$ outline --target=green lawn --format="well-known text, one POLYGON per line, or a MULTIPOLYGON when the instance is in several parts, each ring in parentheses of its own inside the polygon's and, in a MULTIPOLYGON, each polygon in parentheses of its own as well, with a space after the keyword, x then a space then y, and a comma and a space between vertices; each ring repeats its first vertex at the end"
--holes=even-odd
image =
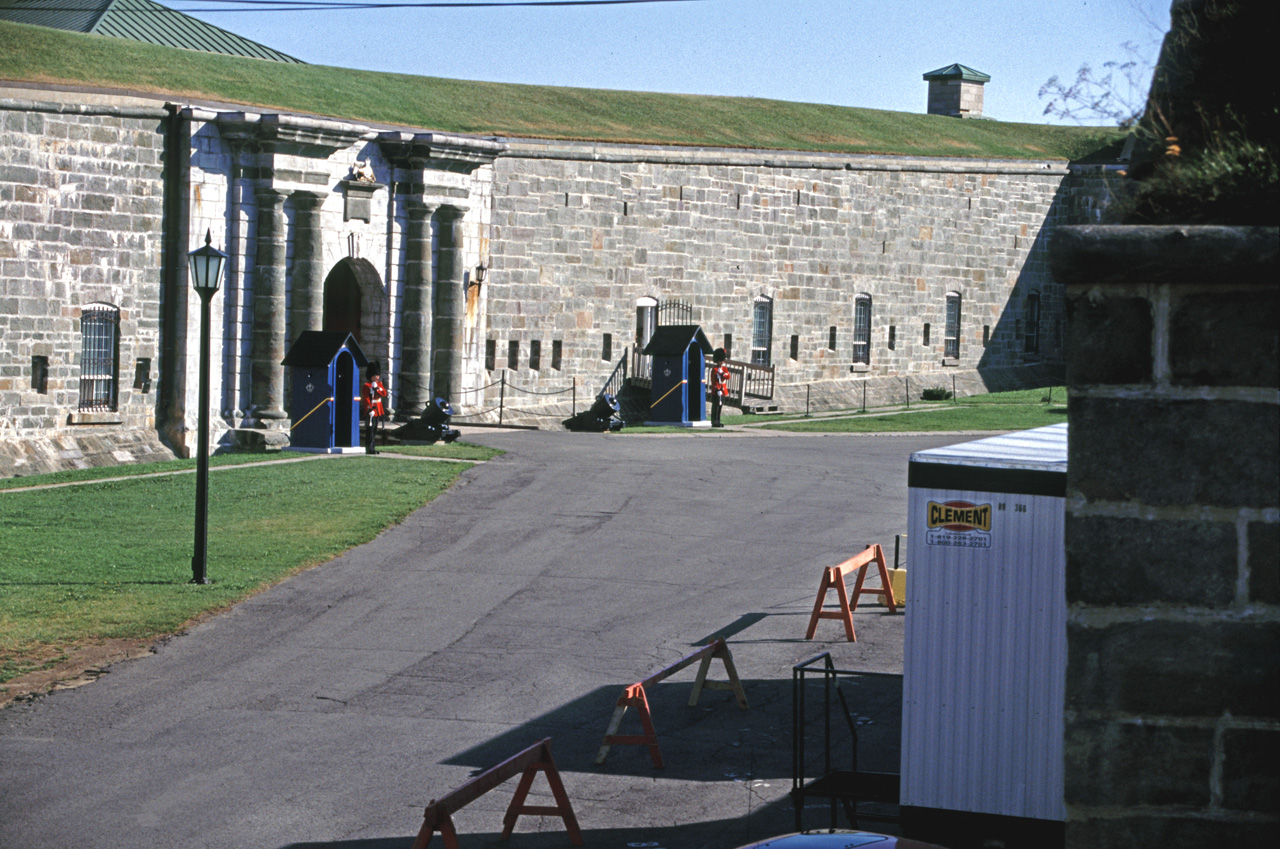
MULTIPOLYGON (((800 432, 864 433, 877 432, 988 431, 1028 429, 1066 421, 1066 391, 1064 386, 967 396, 953 401, 913 401, 911 409, 894 408, 891 415, 884 409, 862 413, 855 409, 826 411, 815 417, 806 417, 800 414, 768 415, 725 414, 721 419, 728 426, 752 426, 767 429, 800 432)), ((696 435, 722 432, 705 428, 649 427, 639 425, 626 427, 619 433, 644 434, 681 434, 696 435)))
MULTIPOLYGON (((55 661, 77 646, 110 638, 150 637, 175 632, 196 615, 230 605, 306 566, 318 564, 369 540, 442 492, 471 464, 360 456, 216 470, 210 475, 208 572, 212 585, 190 585, 195 483, 190 475, 143 477, 43 490, 0 493, 0 682, 55 661)), ((146 465, 115 469, 146 470, 146 465)))
POLYGON ((1124 134, 1115 129, 957 120, 948 117, 750 98, 663 94, 465 81, 266 61, 188 51, 120 39, 0 22, 0 79, 129 89, 366 121, 469 134, 680 145, 982 158, 1078 159, 1123 142, 1124 134))
MULTIPOLYGON (((24 476, 0 479, 0 490, 114 478, 186 471, 194 472, 197 461, 193 459, 180 459, 171 461, 79 469, 34 476, 24 476)), ((401 445, 384 447, 381 453, 483 461, 503 452, 467 443, 437 444, 430 445, 401 445)), ((314 455, 289 452, 267 452, 263 453, 228 453, 210 457, 210 468, 270 461, 314 459, 314 455)))
POLYGON ((821 418, 764 425, 767 429, 800 432, 862 433, 879 432, 992 431, 1023 430, 1067 421, 1066 406, 1000 402, 939 406, 890 415, 867 414, 836 418, 821 418))
MULTIPOLYGON (((180 459, 150 463, 99 467, 71 470, 35 476, 23 476, 0 479, 0 490, 45 485, 183 471, 195 471, 197 461, 180 459)), ((210 468, 268 461, 277 461, 290 456, 274 453, 232 454, 210 456, 210 468)))

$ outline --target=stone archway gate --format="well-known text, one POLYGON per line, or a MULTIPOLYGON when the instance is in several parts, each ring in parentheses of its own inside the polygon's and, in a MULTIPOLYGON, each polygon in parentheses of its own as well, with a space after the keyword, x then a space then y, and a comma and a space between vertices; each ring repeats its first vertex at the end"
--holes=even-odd
MULTIPOLYGON (((191 152, 185 173, 187 242, 207 229, 231 256, 220 317, 223 362, 215 392, 228 426, 280 431, 288 428, 284 351, 303 331, 324 329, 325 279, 340 262, 355 274, 361 293, 360 335, 372 357, 382 360, 400 411, 410 414, 422 409, 434 395, 457 395, 465 385, 464 318, 469 267, 479 263, 489 178, 482 173, 506 148, 500 142, 431 133, 379 132, 363 126, 318 118, 188 108, 179 112, 191 152)), ((193 334, 188 333, 170 435, 182 442, 196 411, 182 401, 196 382, 193 334)))

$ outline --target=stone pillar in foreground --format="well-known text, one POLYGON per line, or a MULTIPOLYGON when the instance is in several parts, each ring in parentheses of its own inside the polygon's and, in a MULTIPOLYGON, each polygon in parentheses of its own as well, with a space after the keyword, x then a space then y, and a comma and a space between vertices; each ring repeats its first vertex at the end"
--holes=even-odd
POLYGON ((408 207, 405 280, 401 324, 401 401, 397 412, 399 419, 419 415, 431 400, 432 302, 432 245, 431 218, 436 206, 418 201, 410 201, 408 207))
POLYGON ((283 207, 288 192, 284 190, 264 186, 256 191, 257 209, 257 232, 254 274, 253 316, 251 342, 251 400, 255 409, 253 416, 265 427, 280 427, 287 418, 284 408, 284 367, 280 364, 285 354, 286 316, 285 302, 286 240, 283 207))
POLYGON ((1065 525, 1068 658, 1064 740, 1067 849, 1160 849, 1173 845, 1269 846, 1280 826, 1280 582, 1280 263, 1280 235, 1274 227, 1172 226, 1062 227, 1051 242, 1053 275, 1066 286, 1068 327, 1069 461, 1065 525))
POLYGON ((435 394, 445 398, 455 405, 465 403, 461 396, 463 367, 463 324, 465 305, 465 268, 463 248, 462 225, 465 209, 450 205, 442 205, 436 215, 439 229, 437 300, 438 311, 434 318, 433 337, 435 394))
POLYGON ((296 211, 295 225, 296 231, 292 281, 292 318, 288 343, 295 342, 304 330, 323 330, 323 301, 325 272, 323 254, 323 233, 321 221, 321 208, 329 192, 296 191, 292 195, 296 211))

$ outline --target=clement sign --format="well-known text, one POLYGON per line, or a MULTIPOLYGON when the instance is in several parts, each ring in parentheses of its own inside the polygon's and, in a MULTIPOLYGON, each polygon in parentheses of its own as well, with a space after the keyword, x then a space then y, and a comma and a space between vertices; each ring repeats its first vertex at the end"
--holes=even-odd
POLYGON ((956 500, 945 502, 929 501, 927 505, 927 523, 926 544, 943 546, 987 548, 991 547, 992 504, 976 504, 966 501, 956 500))

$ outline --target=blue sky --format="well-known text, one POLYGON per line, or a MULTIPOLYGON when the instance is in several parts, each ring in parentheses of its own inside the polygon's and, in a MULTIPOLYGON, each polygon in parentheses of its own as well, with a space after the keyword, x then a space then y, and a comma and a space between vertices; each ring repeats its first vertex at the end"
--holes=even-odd
MULTIPOLYGON (((987 73, 985 114, 1004 121, 1061 123, 1042 115, 1045 103, 1036 93, 1052 75, 1072 80, 1081 64, 1126 58, 1122 43, 1133 42, 1154 61, 1160 36, 1167 27, 1169 0, 752 0, 693 0, 617 6, 452 9, 416 8, 265 12, 193 12, 196 16, 312 63, 462 79, 661 92, 748 96, 912 112, 925 111, 927 86, 921 74, 957 62, 987 73)), ((168 5, 185 10, 212 8, 218 0, 170 0, 168 5)))

